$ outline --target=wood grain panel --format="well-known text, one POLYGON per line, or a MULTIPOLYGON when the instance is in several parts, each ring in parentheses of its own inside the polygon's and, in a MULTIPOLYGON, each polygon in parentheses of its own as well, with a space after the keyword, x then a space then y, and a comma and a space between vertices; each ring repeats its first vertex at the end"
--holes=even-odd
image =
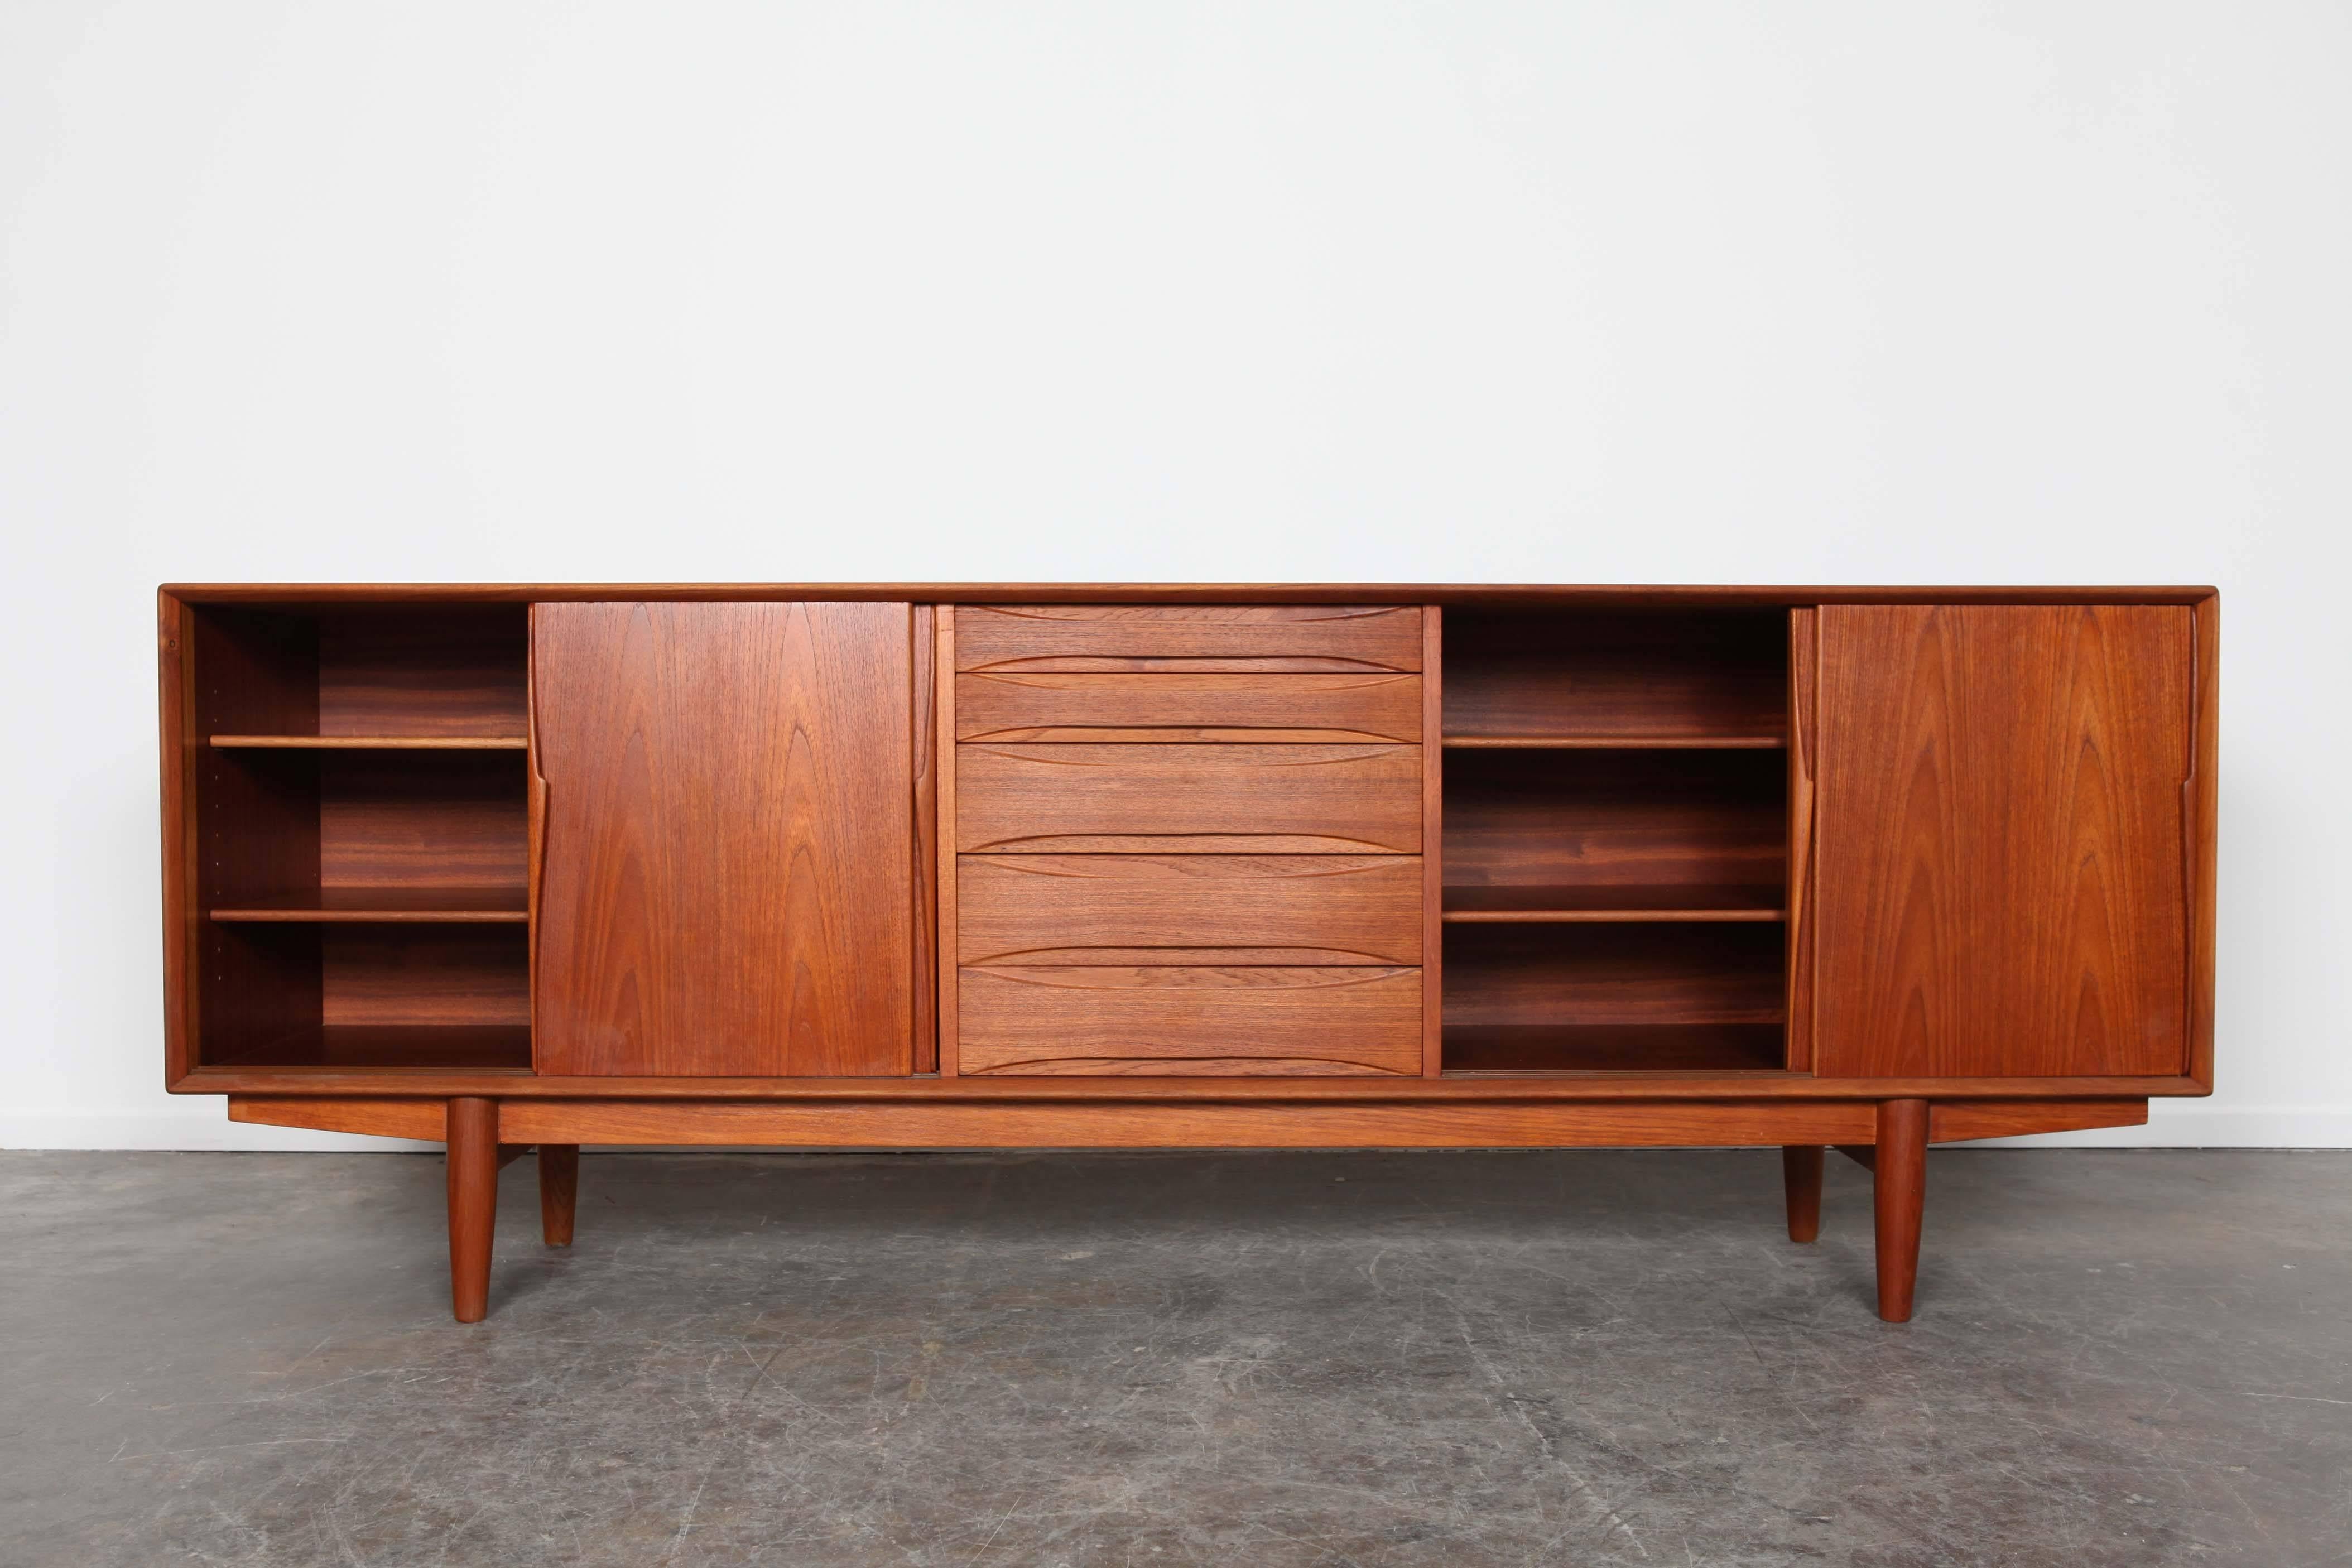
POLYGON ((2140 1098, 2100 1101, 1998 1101, 1940 1103, 1930 1106, 1930 1142, 1944 1142, 2147 1124, 2147 1101, 2140 1098))
POLYGON ((959 957, 964 964, 1417 964, 1423 952, 1419 859, 1407 856, 1013 855, 962 857, 959 864, 959 957))
POLYGON ((229 1096, 226 1115, 231 1121, 440 1142, 446 1137, 446 1101, 439 1099, 382 1099, 272 1098, 229 1096))
POLYGON ((956 844, 962 852, 1048 852, 1418 853, 1422 845, 1422 748, 1411 746, 1311 744, 1160 745, 1000 745, 967 743, 958 747, 956 844))
POLYGON ((1781 931, 1778 925, 1708 924, 1684 926, 1633 925, 1476 925, 1454 927, 1446 936, 1449 975, 1444 1016, 1449 1026, 1780 1024, 1784 1017, 1781 931))
POLYGON ((904 1074, 911 1068, 913 856, 909 608, 906 604, 675 605, 541 605, 534 618, 538 771, 548 782, 538 962, 541 1070, 604 1074, 904 1074))
POLYGON ((1421 610, 1413 605, 1036 604, 963 606, 956 610, 958 670, 1084 671, 1097 670, 1418 671, 1421 667, 1421 610))
POLYGON ((1002 742, 1419 742, 1422 737, 1422 677, 1398 674, 1084 674, 990 672, 957 676, 957 732, 960 739, 1002 742))
POLYGON ((344 606, 320 615, 318 634, 318 733, 323 736, 514 737, 525 732, 527 609, 521 605, 344 606))
POLYGON ((1826 606, 1821 613, 1815 1004, 1818 1071, 1836 1076, 2017 1076, 2178 1073, 2187 1066, 2187 909, 2182 783, 2189 774, 2190 611, 2173 607, 1826 606))
POLYGON ((1786 730, 1786 628, 1784 616, 1771 612, 1456 613, 1448 630, 1450 674, 1444 731, 1449 738, 1564 736, 1650 740, 1738 737, 1768 742, 1786 730))
POLYGON ((527 1027, 531 1024, 527 930, 518 925, 439 925, 394 924, 380 926, 328 926, 319 937, 322 997, 319 1021, 330 1028, 347 1026, 527 1027))
POLYGON ((323 753, 315 759, 319 780, 319 882, 322 889, 369 888, 507 891, 520 902, 526 885, 529 849, 525 757, 520 753, 488 752, 426 753, 402 752, 349 752, 323 753))
POLYGON ((1778 752, 1682 752, 1664 753, 1603 752, 1456 752, 1448 758, 1444 828, 1447 882, 1457 887, 1563 886, 1612 887, 1740 886, 1773 889, 1765 901, 1778 907, 1786 872, 1786 763, 1778 752))
POLYGON ((1129 968, 970 968, 960 976, 961 1069, 963 1073, 1334 1074, 1376 1072, 1421 1073, 1421 976, 1417 967, 1148 967, 1129 968))
POLYGON ((1866 1144, 1875 1134, 1871 1102, 1361 1105, 971 1104, 866 1101, 793 1104, 720 1102, 639 1103, 522 1100, 500 1103, 499 1136, 516 1142, 609 1144, 698 1144, 887 1148, 1376 1148, 1638 1146, 1770 1146, 1787 1143, 1866 1144))

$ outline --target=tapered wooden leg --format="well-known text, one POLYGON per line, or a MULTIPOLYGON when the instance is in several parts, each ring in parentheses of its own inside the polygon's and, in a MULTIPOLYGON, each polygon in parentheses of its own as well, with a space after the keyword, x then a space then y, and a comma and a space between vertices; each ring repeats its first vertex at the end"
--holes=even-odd
POLYGON ((497 1102, 484 1098, 452 1098, 446 1107, 448 1226, 453 1311, 458 1322, 478 1322, 485 1317, 495 1217, 499 1156, 497 1102))
POLYGON ((573 1237, 579 1171, 579 1146, 575 1144, 541 1144, 538 1152, 538 1174, 544 1242, 549 1246, 570 1246, 573 1237))
POLYGON ((1925 1163, 1928 1129, 1928 1102, 1916 1099, 1882 1101, 1877 1109, 1874 1173, 1877 1283, 1880 1318, 1890 1322, 1908 1321, 1912 1314, 1923 1217, 1925 1163))
POLYGON ((1821 1145, 1806 1146, 1785 1146, 1781 1149, 1789 1236, 1792 1242, 1810 1243, 1818 1239, 1826 1150, 1821 1145))

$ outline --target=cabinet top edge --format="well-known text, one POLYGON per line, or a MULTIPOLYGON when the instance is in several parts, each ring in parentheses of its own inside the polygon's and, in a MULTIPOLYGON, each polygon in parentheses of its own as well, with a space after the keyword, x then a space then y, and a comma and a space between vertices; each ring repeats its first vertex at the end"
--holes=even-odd
POLYGON ((1180 583, 878 584, 828 583, 653 584, 230 584, 166 583, 158 595, 182 603, 510 603, 585 601, 905 601, 938 604, 1176 603, 1385 604, 1535 608, 1583 603, 1626 607, 1696 605, 1782 607, 1832 604, 2194 605, 2218 601, 2219 590, 2209 585, 1889 585, 1511 584, 1180 583))

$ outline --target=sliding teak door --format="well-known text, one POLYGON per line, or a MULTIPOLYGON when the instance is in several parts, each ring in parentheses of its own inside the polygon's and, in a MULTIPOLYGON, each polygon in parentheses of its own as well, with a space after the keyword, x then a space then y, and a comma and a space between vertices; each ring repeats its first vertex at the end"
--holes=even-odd
POLYGON ((2189 811, 2195 677, 2191 609, 2184 606, 1832 605, 1820 610, 1816 1069, 1825 1077, 1971 1077, 2180 1074, 2188 1070, 2190 991, 2189 811))
POLYGON ((534 1047, 537 1069, 551 1074, 768 1076, 904 1074, 911 1070, 915 981, 910 608, 903 603, 556 603, 533 606, 534 773, 543 783, 534 975, 534 1047))

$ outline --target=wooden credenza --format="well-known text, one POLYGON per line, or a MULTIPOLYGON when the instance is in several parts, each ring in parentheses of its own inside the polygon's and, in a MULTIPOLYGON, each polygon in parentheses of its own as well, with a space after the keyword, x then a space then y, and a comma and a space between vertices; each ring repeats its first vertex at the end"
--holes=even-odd
POLYGON ((547 1241, 570 1240, 582 1143, 918 1148, 1780 1146, 1792 1239, 1815 1236, 1824 1150, 1842 1149, 1874 1172, 1881 1315, 1910 1315, 1930 1142, 2143 1122, 2149 1097, 2210 1092, 2218 598, 2210 589, 760 585, 168 586, 160 592, 167 1087, 227 1096, 232 1119, 446 1142, 456 1315, 484 1316, 498 1167, 536 1147, 547 1241))

